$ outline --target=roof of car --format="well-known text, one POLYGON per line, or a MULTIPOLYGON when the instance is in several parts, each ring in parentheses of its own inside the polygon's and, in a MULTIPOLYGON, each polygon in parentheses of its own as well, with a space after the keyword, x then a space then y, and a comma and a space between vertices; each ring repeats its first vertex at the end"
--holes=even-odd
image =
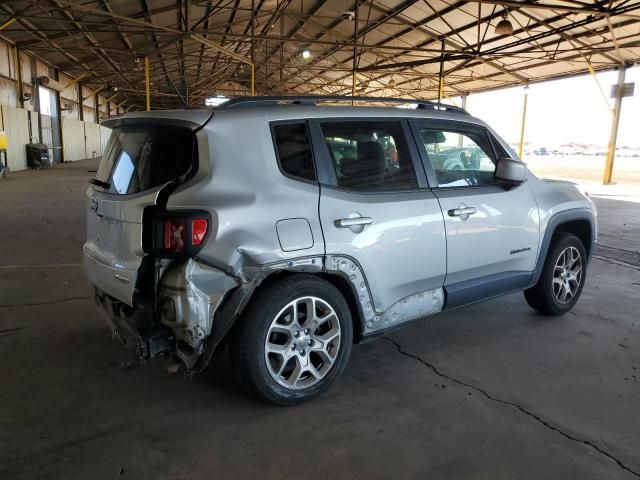
POLYGON ((423 100, 415 99, 380 97, 319 96, 266 96, 262 97, 241 97, 232 99, 222 104, 214 109, 216 118, 235 118, 240 117, 263 118, 269 121, 282 121, 303 119, 340 118, 367 118, 371 119, 394 118, 434 118, 446 120, 453 120, 485 125, 482 121, 472 116, 465 110, 454 105, 423 100))
POLYGON ((435 118, 443 120, 452 120, 485 125, 482 121, 472 116, 465 110, 454 105, 413 99, 333 96, 266 96, 264 97, 241 97, 232 99, 213 109, 191 109, 140 111, 109 118, 101 123, 110 128, 139 123, 166 123, 179 124, 196 128, 206 123, 213 114, 218 119, 243 117, 260 118, 270 121, 281 121, 305 119, 338 118, 366 118, 371 119, 394 118, 435 118))
POLYGON ((273 107, 290 106, 319 106, 323 104, 331 104, 339 106, 349 105, 354 106, 357 104, 362 105, 370 105, 391 104, 409 106, 421 110, 454 112, 460 114, 469 115, 467 111, 457 106, 443 103, 417 99, 392 98, 388 97, 367 97, 347 96, 324 95, 320 96, 273 96, 251 97, 240 97, 232 99, 220 105, 218 108, 222 110, 251 108, 254 109, 261 109, 273 107))

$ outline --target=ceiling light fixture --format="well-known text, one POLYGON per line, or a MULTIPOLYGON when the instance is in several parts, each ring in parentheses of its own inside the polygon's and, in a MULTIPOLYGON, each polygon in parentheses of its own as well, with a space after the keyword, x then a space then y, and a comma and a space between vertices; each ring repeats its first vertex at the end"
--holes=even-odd
POLYGON ((351 11, 345 11, 340 14, 340 15, 343 20, 348 21, 354 21, 355 19, 355 12, 351 11))
POLYGON ((495 28, 495 33, 499 35, 509 35, 513 34, 514 29, 512 24, 508 18, 508 13, 506 9, 503 14, 503 18, 497 24, 495 28))
POLYGON ((308 49, 304 49, 301 54, 303 59, 307 59, 311 58, 311 53, 308 49))

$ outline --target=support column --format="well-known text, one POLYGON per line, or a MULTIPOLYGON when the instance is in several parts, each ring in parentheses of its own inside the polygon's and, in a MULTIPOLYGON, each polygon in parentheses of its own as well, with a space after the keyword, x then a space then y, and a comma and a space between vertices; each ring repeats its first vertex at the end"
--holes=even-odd
POLYGON ((250 23, 251 31, 251 42, 250 46, 251 68, 251 96, 255 96, 255 47, 255 19, 256 15, 255 6, 255 0, 251 0, 251 25, 250 23))
POLYGON ((37 66, 36 61, 34 57, 30 57, 30 66, 32 78, 31 80, 32 94, 31 100, 34 107, 34 111, 38 113, 38 143, 42 143, 43 139, 42 132, 42 124, 41 109, 39 91, 39 82, 37 72, 37 66))
POLYGON ((21 56, 19 47, 15 46, 15 60, 16 80, 17 84, 18 104, 19 108, 24 108, 24 97, 23 99, 24 92, 24 88, 22 75, 21 60, 21 56))
POLYGON ((615 100, 612 119, 609 142, 603 180, 603 185, 611 184, 614 163, 619 124, 623 94, 627 66, 619 66, 618 75, 617 87, 615 91, 615 100))
POLYGON ((524 93, 523 106, 521 126, 519 146, 518 151, 518 155, 521 160, 523 156, 524 136, 526 122, 526 118, 528 99, 528 93, 529 87, 527 84, 524 88, 524 93))
POLYGON ((352 78, 352 96, 355 97, 357 92, 357 38, 359 18, 358 14, 359 8, 358 2, 356 2, 355 7, 355 11, 353 39, 353 55, 352 78))
POLYGON ((77 85, 78 107, 78 119, 83 122, 84 116, 84 101, 82 83, 78 81, 77 85))
POLYGON ((251 63, 251 96, 255 96, 255 63, 251 63))
POLYGON ((441 49, 441 58, 439 70, 438 97, 438 103, 442 103, 441 102, 443 98, 444 88, 444 63, 445 59, 444 55, 445 47, 446 47, 445 40, 442 40, 441 49))
POLYGON ((149 60, 148 56, 145 56, 144 65, 145 63, 145 84, 146 106, 146 110, 150 112, 150 89, 149 66, 149 60))

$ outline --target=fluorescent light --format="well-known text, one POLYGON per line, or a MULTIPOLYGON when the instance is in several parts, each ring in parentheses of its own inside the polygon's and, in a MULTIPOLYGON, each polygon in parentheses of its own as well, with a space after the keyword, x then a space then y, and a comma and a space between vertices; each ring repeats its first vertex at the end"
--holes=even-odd
POLYGON ((309 59, 311 57, 311 53, 308 49, 304 49, 302 52, 302 55, 303 59, 309 59))

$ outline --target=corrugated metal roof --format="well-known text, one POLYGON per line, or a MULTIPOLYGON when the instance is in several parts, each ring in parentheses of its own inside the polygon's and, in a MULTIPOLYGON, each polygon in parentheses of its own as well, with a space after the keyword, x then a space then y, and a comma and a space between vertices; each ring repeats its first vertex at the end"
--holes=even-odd
POLYGON ((153 106, 202 105, 205 97, 216 94, 237 95, 249 93, 252 61, 255 65, 257 94, 350 94, 355 64, 358 95, 397 96, 430 99, 438 97, 440 72, 442 68, 445 97, 587 72, 589 62, 596 71, 640 61, 640 0, 595 1, 573 0, 510 1, 342 0, 143 0, 139 3, 122 0, 32 2, 20 0, 0 5, 0 25, 13 17, 17 20, 0 32, 4 38, 97 88, 108 84, 117 86, 121 98, 128 97, 130 105, 144 107, 144 55, 150 57, 153 106), (514 28, 512 35, 496 35, 494 26, 506 16, 514 28), (302 51, 308 49, 311 58, 303 58, 302 51))

